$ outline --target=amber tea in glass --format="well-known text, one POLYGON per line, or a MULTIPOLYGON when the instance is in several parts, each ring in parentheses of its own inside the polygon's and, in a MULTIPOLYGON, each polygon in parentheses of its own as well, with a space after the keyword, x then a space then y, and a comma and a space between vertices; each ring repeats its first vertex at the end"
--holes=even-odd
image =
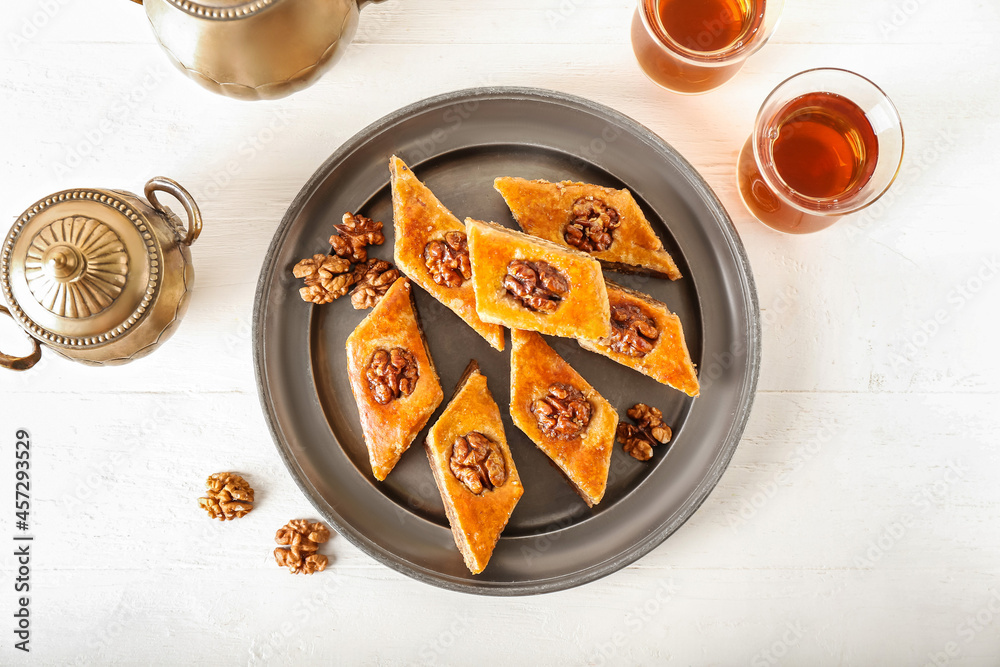
POLYGON ((697 94, 713 89, 731 78, 742 68, 744 61, 764 44, 776 26, 784 0, 640 0, 632 25, 632 45, 638 62, 648 77, 659 85, 678 93, 697 94))
POLYGON ((737 172, 741 196, 753 215, 772 228, 789 233, 809 233, 830 226, 838 217, 870 205, 889 187, 899 168, 903 150, 903 135, 898 113, 884 93, 864 77, 840 69, 817 69, 796 75, 778 86, 761 107, 754 131, 741 152, 737 172))

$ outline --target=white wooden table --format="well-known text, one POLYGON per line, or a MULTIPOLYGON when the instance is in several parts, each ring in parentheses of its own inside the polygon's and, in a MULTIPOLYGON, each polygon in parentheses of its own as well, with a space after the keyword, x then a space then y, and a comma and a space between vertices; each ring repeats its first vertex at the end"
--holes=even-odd
MULTIPOLYGON (((1000 357, 997 348, 1000 227, 996 204, 1000 142, 1000 6, 991 0, 789 0, 776 37, 731 83, 708 95, 687 99, 657 89, 637 70, 628 41, 632 0, 388 0, 365 10, 357 39, 341 62, 311 89, 276 103, 241 103, 206 93, 172 69, 155 43, 142 9, 124 0, 6 0, 0 21, 0 231, 38 197, 76 185, 140 190, 147 177, 166 174, 193 189, 205 214, 205 231, 193 250, 199 280, 187 318, 174 338, 153 356, 126 367, 94 370, 49 355, 33 372, 0 376, 0 541, 13 545, 14 432, 25 427, 32 435, 31 654, 14 650, 14 549, 0 548, 0 664, 349 664, 996 665, 1000 660, 1000 456, 1000 357), (667 139, 704 174, 729 210, 752 258, 765 325, 763 369, 750 427, 724 478, 697 514, 662 546, 624 571, 578 589, 540 597, 493 599, 451 593, 411 581, 334 537, 331 570, 314 577, 291 577, 272 563, 270 533, 290 518, 315 514, 277 457, 259 409, 250 353, 250 318, 257 271, 277 223, 304 181, 340 143, 381 115, 432 94, 489 84, 546 87, 587 97, 629 114, 667 139), (907 162, 887 204, 815 236, 784 237, 752 221, 735 190, 734 164, 762 98, 788 74, 824 64, 854 69, 880 83, 900 108, 907 135, 907 162), (257 488, 257 510, 232 525, 209 521, 194 504, 208 472, 241 470, 257 488)), ((0 342, 9 352, 28 349, 13 325, 0 324, 0 342)))

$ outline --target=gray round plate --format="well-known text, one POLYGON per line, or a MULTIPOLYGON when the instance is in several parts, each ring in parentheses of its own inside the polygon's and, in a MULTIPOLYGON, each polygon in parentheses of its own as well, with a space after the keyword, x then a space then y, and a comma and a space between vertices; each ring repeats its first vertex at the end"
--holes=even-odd
MULTIPOLYGON (((760 355, 759 311, 751 271, 743 248, 727 214, 709 186, 675 150, 640 124, 604 106, 556 92, 517 88, 481 88, 434 97, 399 110, 369 126, 337 150, 303 187, 278 228, 260 274, 254 314, 254 359, 262 405, 279 452, 304 494, 340 533, 375 559, 416 579, 453 590, 494 595, 534 594, 572 587, 614 572, 646 554, 682 525, 707 497, 729 462, 748 419, 757 380, 760 355), (453 539, 419 436, 384 483, 373 479, 346 370, 345 338, 369 311, 353 311, 347 297, 318 308, 300 300, 291 270, 296 260, 330 250, 327 239, 345 211, 357 211, 385 223, 386 243, 371 254, 391 261, 393 242, 388 157, 397 153, 460 219, 469 216, 517 227, 492 183, 498 175, 588 182, 631 190, 686 277, 675 282, 639 275, 607 274, 614 280, 662 299, 680 316, 703 387, 695 400, 564 339, 548 338, 553 347, 620 411, 640 401, 661 408, 675 435, 669 447, 659 446, 650 462, 640 463, 615 446, 606 495, 597 507, 589 509, 550 462, 505 415, 504 426, 525 490, 486 570, 476 577, 467 572, 453 539)), ((477 359, 501 408, 509 404, 509 352, 496 352, 456 316, 418 288, 416 301, 429 345, 447 398, 471 358, 477 359)))

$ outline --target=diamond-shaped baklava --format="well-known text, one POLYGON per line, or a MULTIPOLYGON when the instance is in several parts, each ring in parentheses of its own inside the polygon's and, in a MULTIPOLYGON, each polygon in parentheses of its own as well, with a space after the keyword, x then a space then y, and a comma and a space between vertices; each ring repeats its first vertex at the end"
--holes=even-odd
POLYGON ((550 335, 588 339, 599 339, 610 335, 609 307, 603 275, 599 262, 583 253, 491 223, 466 219, 477 312, 483 320, 512 328, 536 331, 550 335))
POLYGON ((586 349, 598 353, 692 396, 699 395, 699 381, 686 344, 680 319, 664 304, 643 293, 623 287, 609 281, 607 287, 611 310, 612 335, 599 341, 579 340, 579 344, 586 349))
POLYGON ((478 365, 473 360, 460 382, 454 396, 428 434, 425 446, 436 483, 441 494, 455 541, 469 570, 478 575, 487 565, 499 538, 524 490, 506 440, 500 411, 488 388, 486 377, 479 372, 478 365))
POLYGON ((514 422, 563 472, 589 507, 600 502, 605 492, 618 419, 616 410, 535 332, 512 330, 512 340, 510 413, 514 422))
POLYGON ((501 177, 494 180, 494 185, 506 201, 515 219, 525 232, 591 254, 609 269, 631 273, 646 271, 675 280, 681 277, 681 273, 629 191, 570 181, 556 183, 512 177, 501 177))
POLYGON ((396 266, 421 287, 454 312, 498 350, 504 350, 504 332, 500 325, 482 321, 476 311, 475 296, 471 280, 471 270, 465 227, 412 172, 402 160, 394 156, 390 158, 395 235, 394 254, 396 266))
POLYGON ((349 379, 356 402, 374 476, 380 481, 384 480, 442 401, 443 392, 421 329, 413 301, 412 287, 408 278, 397 279, 367 317, 360 323, 348 338, 346 344, 349 379))

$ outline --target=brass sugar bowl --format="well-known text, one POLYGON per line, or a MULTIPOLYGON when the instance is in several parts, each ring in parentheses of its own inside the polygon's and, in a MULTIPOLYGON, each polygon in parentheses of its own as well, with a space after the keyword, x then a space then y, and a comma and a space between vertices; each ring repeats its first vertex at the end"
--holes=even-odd
POLYGON ((132 0, 143 5, 158 41, 173 63, 185 74, 209 90, 223 95, 246 100, 273 99, 283 97, 311 84, 338 59, 352 39, 358 23, 359 7, 366 0, 132 0))
POLYGON ((18 218, 0 249, 0 289, 8 306, 0 311, 12 317, 34 341, 34 352, 23 358, 0 353, 0 367, 18 370, 30 369, 41 357, 41 343, 70 359, 92 365, 122 364, 147 354, 171 336, 186 310, 195 277, 189 248, 203 229, 200 212, 190 193, 173 180, 156 176, 145 185, 145 199, 125 191, 101 189, 75 189, 58 192, 35 203, 18 218), (156 198, 158 190, 179 199, 187 215, 187 226, 156 198))

